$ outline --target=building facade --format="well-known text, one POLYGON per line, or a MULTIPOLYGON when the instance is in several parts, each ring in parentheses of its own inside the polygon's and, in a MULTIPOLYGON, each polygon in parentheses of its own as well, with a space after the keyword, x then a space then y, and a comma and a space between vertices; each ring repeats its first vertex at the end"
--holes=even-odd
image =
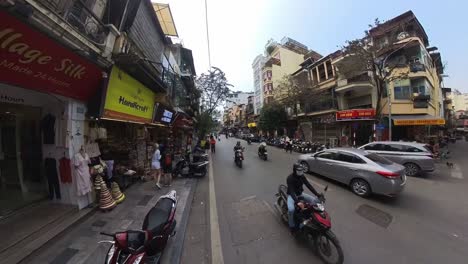
POLYGON ((451 101, 452 99, 452 104, 454 108, 455 111, 463 110, 464 111, 468 111, 468 93, 461 93, 461 92, 457 90, 453 90, 450 96, 451 101))
POLYGON ((231 93, 227 96, 226 101, 225 109, 227 109, 231 108, 236 105, 247 105, 249 96, 253 96, 254 94, 254 92, 247 92, 237 91, 231 93))
POLYGON ((275 100, 275 95, 281 94, 281 92, 275 92, 278 82, 286 76, 290 75, 295 72, 300 68, 300 64, 304 61, 304 56, 309 53, 308 47, 299 42, 285 36, 280 43, 273 40, 268 41, 265 47, 265 53, 266 55, 265 62, 262 69, 263 89, 264 104, 267 104, 275 100))
POLYGON ((264 65, 265 61, 265 57, 262 55, 258 55, 254 60, 252 64, 253 75, 254 89, 254 112, 256 115, 259 114, 264 102, 263 83, 263 78, 262 69, 264 65))

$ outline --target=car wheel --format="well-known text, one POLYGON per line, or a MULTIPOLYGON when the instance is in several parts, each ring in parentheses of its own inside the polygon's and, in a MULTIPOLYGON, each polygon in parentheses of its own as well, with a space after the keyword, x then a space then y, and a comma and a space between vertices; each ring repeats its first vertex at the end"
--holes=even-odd
POLYGON ((305 171, 305 172, 309 173, 310 172, 310 168, 307 162, 303 161, 302 160, 301 164, 303 167, 305 171))
POLYGON ((369 186, 368 182, 362 179, 353 179, 350 185, 352 192, 357 195, 362 197, 366 197, 370 195, 371 191, 370 184, 369 186))
POLYGON ((417 164, 411 163, 406 163, 405 165, 404 163, 405 169, 405 174, 408 176, 412 177, 418 175, 421 169, 420 168, 417 164))

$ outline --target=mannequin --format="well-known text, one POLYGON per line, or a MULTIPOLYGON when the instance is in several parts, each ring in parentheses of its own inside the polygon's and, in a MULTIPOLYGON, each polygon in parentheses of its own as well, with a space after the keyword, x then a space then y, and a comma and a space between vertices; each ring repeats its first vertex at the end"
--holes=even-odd
POLYGON ((76 173, 77 178, 76 183, 77 181, 77 195, 80 196, 86 195, 87 193, 91 192, 91 182, 88 164, 90 163, 90 159, 88 155, 85 151, 85 149, 83 145, 82 145, 78 153, 76 155, 75 153, 74 161, 74 165, 76 173))

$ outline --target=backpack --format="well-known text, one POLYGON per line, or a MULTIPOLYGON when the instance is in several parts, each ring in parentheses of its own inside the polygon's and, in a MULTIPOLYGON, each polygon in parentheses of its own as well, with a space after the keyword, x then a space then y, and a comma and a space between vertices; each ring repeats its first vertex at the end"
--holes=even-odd
POLYGON ((171 165, 172 161, 171 156, 170 154, 166 154, 165 157, 165 165, 171 165))

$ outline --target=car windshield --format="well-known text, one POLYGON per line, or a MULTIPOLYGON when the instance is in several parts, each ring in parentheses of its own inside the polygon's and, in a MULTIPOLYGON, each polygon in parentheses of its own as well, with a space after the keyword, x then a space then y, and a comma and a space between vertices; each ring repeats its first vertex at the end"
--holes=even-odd
POLYGON ((371 160, 376 163, 383 165, 391 165, 392 163, 393 162, 389 160, 376 154, 372 153, 370 154, 365 155, 365 157, 371 160))

